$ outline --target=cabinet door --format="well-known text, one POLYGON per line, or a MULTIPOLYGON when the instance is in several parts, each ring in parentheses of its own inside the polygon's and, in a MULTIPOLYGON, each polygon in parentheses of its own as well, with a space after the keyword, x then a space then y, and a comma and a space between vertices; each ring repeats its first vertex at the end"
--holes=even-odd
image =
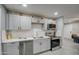
POLYGON ((21 29, 31 29, 31 17, 27 16, 21 16, 21 29))
POLYGON ((27 42, 23 42, 23 54, 26 55, 32 55, 33 53, 33 41, 25 41, 27 42))
POLYGON ((51 44, 50 39, 46 39, 45 42, 45 46, 46 50, 49 50, 51 48, 51 44))
POLYGON ((41 52, 44 51, 51 49, 50 48, 50 39, 42 39, 41 42, 41 52))
POLYGON ((7 43, 6 46, 7 46, 6 48, 7 52, 6 50, 8 56, 9 55, 19 55, 19 43, 18 42, 16 43, 7 43))
POLYGON ((18 19, 20 19, 19 16, 20 15, 10 14, 9 15, 9 29, 12 30, 17 30, 20 25, 20 20, 18 19))
POLYGON ((40 40, 38 39, 36 40, 34 40, 33 43, 33 52, 34 54, 37 53, 41 52, 40 48, 41 50, 40 45, 40 40))
POLYGON ((29 16, 26 17, 27 23, 27 29, 31 29, 31 24, 32 26, 31 22, 32 24, 31 19, 31 17, 29 16))

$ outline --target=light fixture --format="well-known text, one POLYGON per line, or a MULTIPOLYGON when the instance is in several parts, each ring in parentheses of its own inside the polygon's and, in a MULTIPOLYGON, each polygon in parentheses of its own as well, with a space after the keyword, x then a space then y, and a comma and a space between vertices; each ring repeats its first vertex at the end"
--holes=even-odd
POLYGON ((25 4, 22 4, 23 7, 27 7, 29 5, 25 4))
POLYGON ((57 10, 54 14, 56 17, 58 14, 57 10))

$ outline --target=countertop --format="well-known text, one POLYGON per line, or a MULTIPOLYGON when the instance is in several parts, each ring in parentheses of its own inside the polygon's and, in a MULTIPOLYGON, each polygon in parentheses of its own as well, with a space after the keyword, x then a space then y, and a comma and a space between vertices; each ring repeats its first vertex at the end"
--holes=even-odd
POLYGON ((45 36, 41 38, 40 37, 32 38, 34 37, 29 37, 25 39, 18 39, 20 38, 16 39, 7 39, 9 40, 5 39, 7 40, 2 40, 2 43, 8 43, 17 42, 28 41, 36 40, 40 39, 51 38, 49 37, 45 36))

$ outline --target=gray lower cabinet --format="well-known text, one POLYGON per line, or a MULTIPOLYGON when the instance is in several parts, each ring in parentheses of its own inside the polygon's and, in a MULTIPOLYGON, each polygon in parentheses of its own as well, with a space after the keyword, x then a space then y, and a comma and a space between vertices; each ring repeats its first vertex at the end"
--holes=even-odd
POLYGON ((20 54, 23 55, 33 55, 33 41, 24 41, 26 42, 21 42, 20 45, 20 54))
POLYGON ((32 41, 23 42, 23 46, 20 48, 24 48, 23 49, 19 51, 21 51, 23 55, 29 55, 38 54, 39 53, 50 49, 50 39, 36 39, 32 41))
POLYGON ((3 44, 3 54, 6 55, 19 55, 19 42, 14 42, 12 43, 7 43, 3 44))
POLYGON ((42 52, 50 49, 50 39, 36 39, 38 40, 34 40, 33 43, 33 52, 34 54, 42 52))
POLYGON ((50 39, 36 39, 34 40, 21 42, 7 43, 3 44, 3 54, 6 55, 31 55, 39 53, 50 49, 50 39))

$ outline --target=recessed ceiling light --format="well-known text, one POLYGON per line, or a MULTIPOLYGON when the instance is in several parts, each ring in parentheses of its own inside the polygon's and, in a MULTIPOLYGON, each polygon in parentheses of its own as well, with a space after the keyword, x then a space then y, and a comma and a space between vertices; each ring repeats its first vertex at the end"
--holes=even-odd
POLYGON ((23 7, 27 7, 27 4, 22 4, 23 7))
POLYGON ((58 12, 55 12, 54 15, 57 16, 58 14, 58 12))

